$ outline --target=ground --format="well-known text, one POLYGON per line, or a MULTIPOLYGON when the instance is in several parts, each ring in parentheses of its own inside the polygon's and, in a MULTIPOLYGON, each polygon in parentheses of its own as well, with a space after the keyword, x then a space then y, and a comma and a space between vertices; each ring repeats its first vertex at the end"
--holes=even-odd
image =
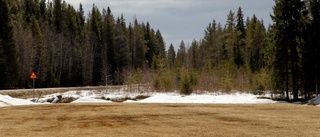
POLYGON ((12 106, 0 108, 0 136, 99 136, 170 136, 174 137, 179 136, 183 137, 188 136, 237 136, 241 137, 246 136, 264 137, 269 136, 319 136, 320 121, 319 117, 320 107, 286 104, 267 104, 245 105, 238 104, 232 105, 210 104, 155 104, 133 103, 72 103, 70 104, 33 105, 25 106, 12 106))

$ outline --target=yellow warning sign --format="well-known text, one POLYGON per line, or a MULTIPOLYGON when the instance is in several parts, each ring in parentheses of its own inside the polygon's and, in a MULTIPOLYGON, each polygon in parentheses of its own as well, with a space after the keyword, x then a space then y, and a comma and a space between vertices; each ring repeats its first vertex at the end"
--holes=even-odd
POLYGON ((30 79, 36 79, 37 77, 35 73, 36 72, 32 72, 31 77, 30 75, 30 79))

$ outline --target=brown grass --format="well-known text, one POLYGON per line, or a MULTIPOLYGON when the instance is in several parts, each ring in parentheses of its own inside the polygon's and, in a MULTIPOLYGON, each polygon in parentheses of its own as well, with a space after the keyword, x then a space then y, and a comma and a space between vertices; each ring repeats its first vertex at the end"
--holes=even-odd
POLYGON ((320 111, 320 107, 282 104, 248 105, 217 105, 195 104, 139 104, 117 103, 106 103, 104 104, 62 104, 34 106, 20 106, 0 108, 0 136, 138 136, 170 136, 174 137, 179 136, 183 137, 190 136, 217 136, 248 137, 252 136, 256 137, 277 136, 319 136, 320 121, 319 117, 320 111))

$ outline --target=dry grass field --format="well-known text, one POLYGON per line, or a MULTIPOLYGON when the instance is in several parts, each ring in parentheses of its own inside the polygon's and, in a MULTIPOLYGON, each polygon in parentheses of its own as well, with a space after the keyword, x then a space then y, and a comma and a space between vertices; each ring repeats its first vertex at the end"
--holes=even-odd
POLYGON ((119 103, 112 103, 96 104, 63 104, 49 105, 17 106, 0 108, 0 136, 4 137, 11 136, 108 136, 134 136, 138 137, 145 136, 160 136, 175 137, 179 136, 183 137, 190 136, 223 136, 242 137, 291 136, 319 136, 320 122, 320 107, 296 105, 282 104, 246 105, 221 105, 199 104, 141 104, 119 103))

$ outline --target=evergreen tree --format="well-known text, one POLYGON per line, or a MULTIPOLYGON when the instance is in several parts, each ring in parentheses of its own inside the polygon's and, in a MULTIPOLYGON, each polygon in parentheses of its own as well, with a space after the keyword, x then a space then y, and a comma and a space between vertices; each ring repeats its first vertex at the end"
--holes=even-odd
POLYGON ((103 65, 103 74, 104 80, 106 84, 113 84, 114 80, 114 75, 117 68, 117 62, 116 57, 118 52, 116 52, 115 37, 115 21, 112 13, 110 7, 108 7, 106 11, 104 8, 103 13, 103 19, 104 17, 103 25, 103 29, 102 33, 103 37, 102 39, 103 43, 103 51, 102 55, 103 65))
POLYGON ((53 3, 54 1, 53 6, 54 4, 53 9, 54 21, 53 21, 57 32, 62 32, 63 27, 62 24, 62 15, 63 17, 62 10, 62 5, 61 0, 54 0, 53 3))
POLYGON ((177 54, 177 58, 176 63, 177 63, 177 67, 186 67, 187 63, 186 65, 186 59, 187 57, 185 44, 183 40, 182 40, 179 47, 177 54))
POLYGON ((235 61, 233 60, 235 56, 234 54, 235 40, 235 18, 234 14, 236 14, 230 10, 230 11, 227 17, 227 23, 225 29, 225 37, 224 35, 226 51, 225 54, 227 60, 230 61, 235 61))
POLYGON ((133 31, 133 37, 134 58, 134 68, 143 68, 146 62, 146 54, 148 49, 146 45, 146 42, 144 36, 144 32, 143 30, 144 24, 139 24, 137 19, 135 19, 133 31))
POLYGON ((169 67, 172 69, 173 69, 175 63, 176 55, 174 48, 172 44, 170 44, 170 46, 168 50, 168 55, 167 55, 169 67))
POLYGON ((281 89, 285 89, 287 96, 287 101, 289 98, 289 87, 291 84, 291 89, 293 93, 294 100, 298 100, 298 70, 299 56, 297 51, 299 44, 299 40, 301 36, 301 30, 300 32, 301 24, 300 22, 302 17, 301 17, 304 5, 303 1, 297 0, 275 0, 276 3, 273 9, 274 10, 274 14, 272 18, 274 22, 275 31, 276 57, 274 69, 275 71, 276 83, 282 83, 282 81, 285 81, 285 85, 277 85, 277 87, 281 89), (291 74, 291 79, 290 77, 291 74))
POLYGON ((264 57, 263 56, 263 52, 266 46, 266 32, 265 28, 263 24, 263 21, 259 21, 255 15, 254 15, 250 21, 247 28, 246 33, 247 33, 246 42, 247 47, 245 50, 246 54, 245 59, 247 67, 251 69, 252 72, 255 72, 261 69, 264 65, 264 60, 263 62, 264 57))
POLYGON ((47 8, 46 4, 46 0, 41 0, 40 3, 40 13, 43 20, 46 20, 47 18, 47 9, 45 8, 47 8))
POLYGON ((189 58, 188 60, 189 64, 188 66, 194 70, 196 70, 200 69, 199 66, 200 68, 199 63, 200 65, 199 61, 200 63, 199 56, 199 46, 197 41, 195 40, 193 40, 193 41, 190 48, 188 52, 188 56, 189 58))
POLYGON ((220 55, 221 47, 219 47, 219 38, 217 30, 217 25, 215 20, 213 20, 213 22, 209 24, 206 30, 205 31, 205 35, 203 41, 204 46, 200 49, 204 52, 203 58, 206 60, 210 60, 211 63, 217 65, 218 65, 217 60, 217 59, 220 55))
POLYGON ((34 11, 33 13, 33 8, 34 4, 33 6, 33 0, 25 0, 24 3, 25 8, 24 17, 26 24, 32 23, 31 22, 31 16, 32 18, 34 11))
POLYGON ((13 28, 12 22, 10 16, 10 9, 7 0, 0 0, 0 75, 1 79, 0 82, 0 86, 2 89, 7 88, 12 88, 16 86, 19 79, 19 67, 18 58, 17 53, 18 55, 18 50, 16 44, 15 44, 13 28))
POLYGON ((98 7, 93 6, 92 11, 91 20, 90 18, 91 30, 91 46, 93 51, 92 55, 93 57, 93 61, 92 80, 92 84, 94 85, 98 85, 103 84, 103 64, 102 60, 103 56, 102 38, 101 29, 102 29, 101 25, 102 19, 101 14, 97 8, 98 7))
POLYGON ((320 57, 319 54, 319 49, 320 39, 319 41, 320 31, 319 33, 320 28, 318 24, 320 23, 320 1, 318 0, 309 0, 305 2, 309 10, 307 13, 307 11, 303 12, 303 18, 302 22, 304 23, 303 25, 302 34, 303 44, 301 48, 302 54, 301 53, 302 58, 301 61, 302 67, 301 67, 303 75, 303 88, 305 92, 305 97, 306 99, 310 98, 314 94, 318 95, 320 89, 319 85, 320 83, 319 79, 320 71, 320 63, 318 59, 320 57))
POLYGON ((150 68, 152 67, 154 57, 157 53, 157 49, 158 49, 156 46, 156 42, 155 33, 153 29, 151 29, 151 27, 148 21, 147 23, 144 30, 144 36, 147 48, 146 59, 148 63, 150 68))
POLYGON ((236 18, 236 35, 236 39, 234 49, 234 61, 238 68, 243 65, 244 65, 243 57, 245 45, 245 40, 246 36, 244 23, 243 14, 241 7, 239 7, 236 18))
POLYGON ((120 18, 122 19, 118 18, 115 25, 115 58, 116 66, 115 78, 115 84, 123 84, 123 79, 121 75, 116 75, 117 74, 121 74, 123 70, 126 66, 128 61, 128 52, 127 45, 126 28, 125 23, 123 17, 120 18))
POLYGON ((311 42, 313 49, 314 47, 314 52, 312 61, 315 61, 311 64, 314 64, 315 70, 315 79, 316 95, 319 95, 320 89, 320 60, 319 62, 320 54, 320 38, 319 40, 320 34, 320 25, 319 27, 320 19, 320 1, 318 0, 310 0, 310 12, 312 20, 311 19, 312 35, 312 42, 311 42))
POLYGON ((156 40, 158 51, 156 52, 159 52, 155 54, 158 55, 163 59, 167 56, 166 55, 165 43, 161 33, 160 30, 157 30, 156 33, 156 40))

